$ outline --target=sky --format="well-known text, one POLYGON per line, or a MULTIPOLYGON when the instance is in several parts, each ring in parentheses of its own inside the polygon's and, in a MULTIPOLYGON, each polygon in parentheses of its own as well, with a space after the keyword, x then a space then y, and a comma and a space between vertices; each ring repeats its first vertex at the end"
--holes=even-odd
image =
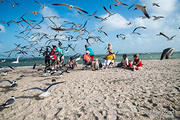
MULTIPOLYGON (((121 0, 121 2, 128 4, 128 6, 118 5, 120 6, 112 6, 112 9, 109 8, 110 5, 116 3, 115 0, 50 0, 36 0, 46 7, 43 8, 33 0, 14 0, 19 4, 12 7, 10 6, 12 5, 5 0, 0 4, 0 17, 0 56, 7 56, 8 54, 4 52, 14 49, 16 47, 15 44, 28 45, 34 41, 37 41, 40 37, 32 37, 33 33, 45 33, 52 37, 58 33, 58 39, 62 41, 64 47, 68 44, 72 44, 72 46, 76 46, 75 51, 69 50, 70 51, 64 54, 68 55, 72 55, 76 53, 84 53, 85 51, 84 45, 87 44, 85 40, 71 41, 65 41, 65 37, 59 35, 66 34, 76 36, 81 35, 86 38, 90 36, 99 36, 104 43, 100 42, 95 42, 94 40, 90 40, 90 47, 94 50, 95 54, 106 54, 106 48, 108 43, 112 44, 114 52, 123 53, 141 53, 162 52, 166 48, 171 47, 175 48, 175 51, 180 51, 180 29, 178 29, 180 26, 180 0, 121 0), (66 6, 53 6, 54 3, 63 3, 79 7, 91 14, 97 11, 96 16, 105 17, 109 15, 103 8, 104 5, 110 12, 115 14, 111 16, 106 20, 102 21, 93 17, 87 22, 86 28, 91 34, 84 33, 84 35, 80 34, 77 32, 56 32, 50 28, 55 26, 48 19, 44 19, 44 21, 40 24, 42 29, 33 29, 26 37, 26 39, 18 38, 15 36, 25 36, 25 34, 18 34, 24 30, 27 25, 26 23, 22 23, 25 27, 12 23, 8 26, 5 22, 12 20, 21 20, 21 16, 25 13, 29 11, 37 11, 38 13, 36 16, 32 14, 28 14, 23 17, 27 19, 32 19, 37 21, 41 21, 43 16, 56 16, 60 18, 51 19, 56 23, 57 27, 59 27, 64 24, 64 21, 69 21, 73 22, 77 24, 84 24, 89 17, 85 16, 79 14, 76 9, 69 10, 66 6), (129 6, 134 4, 138 4, 146 6, 146 10, 150 16, 150 19, 142 19, 143 13, 139 10, 134 10, 134 7, 128 10, 129 6), (132 34, 133 29, 139 26, 143 26, 147 29, 140 29, 136 30, 142 35, 132 34), (161 32, 165 34, 170 37, 176 35, 172 40, 168 40, 162 36, 156 36, 161 32), (125 34, 126 38, 125 40, 116 37, 117 34, 125 34), (101 27, 109 36, 105 36, 103 33, 99 33, 98 30, 101 27), (162 16, 165 17, 158 20, 152 20, 155 19, 151 16, 162 16), (158 3, 160 7, 154 6, 153 7, 152 3, 158 3), (127 24, 131 22, 131 26, 127 24)), ((40 47, 47 45, 47 39, 43 38, 42 40, 39 40, 37 44, 32 46, 32 50, 36 48, 40 49, 40 47)), ((28 57, 35 52, 30 52, 24 57, 28 57)), ((14 57, 17 55, 15 51, 10 57, 14 57)), ((52 42, 51 44, 57 45, 59 42, 52 42)), ((69 28, 70 24, 64 27, 69 28)))

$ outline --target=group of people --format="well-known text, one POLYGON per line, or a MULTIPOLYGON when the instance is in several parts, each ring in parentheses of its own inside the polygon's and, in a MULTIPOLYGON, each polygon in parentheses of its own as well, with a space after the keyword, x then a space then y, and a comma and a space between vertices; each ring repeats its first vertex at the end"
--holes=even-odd
POLYGON ((47 46, 45 53, 44 51, 43 55, 45 58, 45 66, 48 67, 52 65, 54 70, 56 67, 56 63, 59 67, 64 65, 64 48, 62 47, 62 43, 60 42, 59 41, 58 46, 54 45, 52 47, 50 51, 49 50, 47 46))
MULTIPOLYGON (((86 52, 82 57, 82 58, 84 62, 85 68, 90 67, 93 69, 91 70, 106 69, 111 66, 115 66, 115 53, 113 53, 112 46, 112 44, 108 44, 107 50, 108 54, 105 56, 104 61, 103 63, 99 62, 99 60, 94 58, 94 53, 92 49, 87 45, 85 45, 85 48, 86 52)), ((60 67, 64 65, 64 49, 61 42, 60 43, 59 41, 58 46, 53 45, 53 46, 50 52, 47 47, 46 50, 43 55, 45 56, 45 63, 46 67, 48 67, 52 65, 55 70, 57 64, 59 68, 60 67)), ((133 71, 141 69, 143 65, 141 59, 139 58, 139 54, 135 54, 134 56, 134 60, 132 61, 128 60, 127 56, 128 55, 124 54, 120 63, 118 63, 117 67, 119 67, 133 70, 133 71)), ((77 62, 75 61, 73 56, 72 56, 69 58, 68 65, 71 69, 74 69, 74 67, 77 67, 77 62)))
MULTIPOLYGON (((94 61, 94 54, 93 50, 86 45, 85 44, 86 53, 83 57, 84 63, 86 65, 91 65, 92 70, 98 70, 100 67, 101 71, 103 69, 107 69, 110 65, 115 66, 115 54, 113 52, 112 48, 112 44, 108 44, 107 53, 108 51, 108 53, 105 58, 104 63, 100 63, 99 64, 98 59, 95 59, 94 61)), ((132 61, 128 60, 127 56, 128 55, 124 54, 121 62, 119 63, 118 63, 117 67, 125 68, 126 69, 130 69, 134 71, 137 70, 141 69, 143 65, 141 59, 139 58, 139 54, 135 54, 134 56, 134 60, 132 61)))

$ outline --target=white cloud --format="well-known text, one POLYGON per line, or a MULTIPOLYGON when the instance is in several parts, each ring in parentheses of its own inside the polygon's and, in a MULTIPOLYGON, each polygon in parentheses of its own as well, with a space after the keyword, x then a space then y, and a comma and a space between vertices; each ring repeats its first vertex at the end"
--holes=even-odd
MULTIPOLYGON (((117 13, 113 15, 106 20, 101 23, 104 25, 104 29, 107 31, 113 31, 118 30, 124 28, 128 28, 127 22, 128 23, 130 22, 128 21, 124 18, 124 17, 117 13)), ((107 14, 102 16, 103 18, 109 16, 107 14)))
POLYGON ((177 0, 139 0, 143 3, 142 4, 146 5, 148 10, 151 11, 152 16, 153 15, 160 15, 167 16, 172 13, 172 12, 176 10, 176 7, 175 7, 177 3, 177 0), (153 6, 152 3, 158 3, 160 7, 153 6))
POLYGON ((5 32, 5 27, 4 26, 0 24, 0 33, 3 32, 5 32))
MULTIPOLYGON (((142 29, 143 30, 136 30, 142 34, 143 35, 139 36, 135 37, 137 38, 134 38, 138 45, 144 44, 144 48, 150 46, 154 47, 154 50, 158 50, 162 49, 166 47, 170 47, 177 46, 177 44, 180 44, 180 36, 178 26, 180 23, 180 15, 178 14, 177 5, 177 0, 141 0, 142 4, 147 6, 148 12, 149 12, 151 16, 154 15, 158 15, 156 16, 163 15, 164 17, 164 18, 157 20, 154 21, 152 17, 149 19, 147 19, 137 18, 132 21, 133 25, 134 28, 140 26, 144 26, 148 28, 146 30, 142 29), (161 36, 156 36, 159 32, 163 32, 165 34, 170 37, 174 35, 176 35, 176 37, 171 41, 167 41, 167 39, 165 37, 161 36), (158 3, 159 3, 160 7, 151 6, 153 2, 158 3), (138 37, 141 37, 141 39, 139 38, 138 37)), ((180 50, 179 46, 178 48, 176 47, 179 51, 180 50)))

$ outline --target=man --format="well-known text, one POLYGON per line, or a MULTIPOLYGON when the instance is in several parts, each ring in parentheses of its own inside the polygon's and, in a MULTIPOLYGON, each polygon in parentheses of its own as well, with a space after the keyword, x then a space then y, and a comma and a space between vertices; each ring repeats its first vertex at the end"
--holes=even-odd
POLYGON ((90 55, 92 62, 94 59, 94 53, 92 49, 87 46, 89 45, 85 45, 86 52, 87 51, 88 51, 90 52, 89 57, 90 55))
POLYGON ((64 65, 64 49, 60 46, 62 46, 62 43, 60 42, 59 41, 58 46, 56 49, 57 53, 58 52, 57 56, 58 60, 58 64, 60 67, 61 64, 64 65))

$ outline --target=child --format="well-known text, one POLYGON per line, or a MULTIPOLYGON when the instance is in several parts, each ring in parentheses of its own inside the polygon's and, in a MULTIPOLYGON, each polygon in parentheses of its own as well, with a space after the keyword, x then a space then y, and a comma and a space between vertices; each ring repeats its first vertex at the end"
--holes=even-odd
POLYGON ((123 59, 122 59, 120 67, 123 68, 127 68, 129 64, 128 59, 126 54, 123 54, 123 59))
POLYGON ((53 47, 51 50, 50 56, 52 63, 54 67, 55 70, 56 67, 56 63, 57 59, 56 52, 56 46, 54 44, 53 47))
POLYGON ((71 55, 69 62, 69 67, 72 69, 74 69, 74 67, 77 67, 77 63, 73 61, 75 60, 74 59, 71 55))
POLYGON ((143 64, 142 63, 141 59, 139 58, 139 54, 135 54, 134 56, 133 67, 132 71, 133 69, 133 71, 137 70, 142 69, 143 64))

